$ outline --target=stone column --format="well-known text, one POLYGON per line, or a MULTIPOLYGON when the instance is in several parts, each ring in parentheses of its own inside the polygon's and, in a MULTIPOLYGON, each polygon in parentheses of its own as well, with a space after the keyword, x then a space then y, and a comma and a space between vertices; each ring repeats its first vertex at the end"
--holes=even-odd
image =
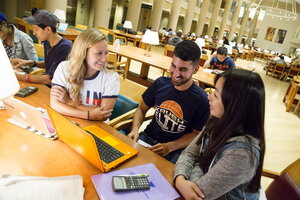
POLYGON ((207 11, 209 7, 210 0, 203 0, 203 2, 201 6, 200 11, 199 17, 196 29, 196 35, 201 35, 203 31, 204 24, 207 16, 207 11))
POLYGON ((243 35, 245 31, 246 27, 249 17, 250 9, 252 4, 254 0, 251 0, 248 5, 245 14, 244 12, 244 16, 242 20, 241 26, 238 37, 237 42, 240 43, 241 43, 243 35))
POLYGON ((223 15, 221 24, 220 26, 219 35, 218 39, 221 40, 223 36, 223 33, 225 29, 227 24, 228 18, 232 4, 232 1, 234 0, 227 0, 226 3, 223 15))
POLYGON ((94 22, 94 26, 92 27, 96 27, 100 26, 103 27, 108 28, 110 15, 111 12, 112 0, 96 0, 95 3, 95 9, 94 22))
POLYGON ((237 0, 237 5, 232 18, 230 32, 229 30, 228 40, 230 41, 232 40, 233 34, 235 31, 235 30, 239 16, 239 14, 243 1, 241 0, 237 0))
POLYGON ((217 19, 219 15, 220 8, 221 6, 222 0, 216 0, 212 13, 209 26, 208 29, 208 34, 206 34, 210 37, 212 37, 214 32, 215 27, 217 20, 217 19))
POLYGON ((150 18, 150 25, 152 26, 152 30, 156 30, 158 31, 160 27, 159 28, 160 24, 162 15, 164 4, 164 0, 154 0, 150 18))
POLYGON ((177 26, 179 16, 181 8, 181 4, 182 0, 173 0, 170 16, 169 20, 168 27, 167 29, 172 28, 173 31, 175 31, 177 26))
POLYGON ((250 29, 246 43, 246 44, 251 45, 250 42, 251 44, 251 38, 252 38, 257 24, 258 18, 258 16, 259 12, 257 12, 254 17, 254 19, 253 19, 251 24, 250 29))
POLYGON ((133 28, 131 29, 136 30, 137 30, 138 25, 139 21, 140 14, 141 10, 142 0, 130 0, 129 4, 128 5, 128 9, 126 19, 127 20, 132 22, 133 28))
POLYGON ((191 28, 193 18, 195 11, 197 0, 189 0, 188 7, 186 11, 184 22, 183 32, 184 34, 189 32, 191 28))
POLYGON ((115 17, 114 18, 114 22, 113 29, 116 29, 117 24, 122 24, 122 19, 124 11, 124 2, 121 1, 117 6, 116 9, 115 17))

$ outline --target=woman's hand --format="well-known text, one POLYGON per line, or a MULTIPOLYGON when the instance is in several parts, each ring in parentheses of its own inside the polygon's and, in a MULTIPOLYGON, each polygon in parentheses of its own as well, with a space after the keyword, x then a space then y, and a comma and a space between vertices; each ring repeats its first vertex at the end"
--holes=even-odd
POLYGON ((27 66, 31 64, 33 61, 29 60, 25 60, 16 58, 14 59, 10 59, 11 65, 12 63, 13 69, 19 70, 18 69, 23 66, 27 66))
POLYGON ((181 175, 180 175, 176 177, 175 182, 175 187, 179 190, 181 194, 184 198, 186 200, 201 200, 205 198, 204 195, 198 186, 194 183, 190 181, 186 180, 185 181, 185 177, 181 175))
POLYGON ((72 101, 70 97, 69 96, 68 91, 64 88, 60 86, 56 85, 54 85, 53 87, 52 85, 51 92, 51 97, 63 103, 70 105, 72 104, 72 101))
POLYGON ((113 109, 104 110, 105 105, 100 106, 102 107, 95 107, 94 109, 90 110, 88 116, 89 114, 88 119, 91 120, 99 120, 104 121, 106 120, 111 116, 113 109))

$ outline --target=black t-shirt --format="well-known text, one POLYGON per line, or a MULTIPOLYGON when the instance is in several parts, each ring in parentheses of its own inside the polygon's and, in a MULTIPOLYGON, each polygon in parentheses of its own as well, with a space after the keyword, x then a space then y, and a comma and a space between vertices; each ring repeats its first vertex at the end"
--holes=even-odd
POLYGON ((143 99, 146 105, 150 107, 155 106, 155 113, 153 119, 144 131, 149 137, 162 143, 176 140, 183 136, 184 134, 189 133, 194 129, 201 131, 210 114, 207 94, 199 87, 194 84, 188 89, 184 91, 180 91, 175 88, 171 81, 171 78, 167 77, 160 77, 147 89, 143 95, 143 99))
POLYGON ((71 50, 72 46, 71 42, 64 38, 62 38, 56 45, 51 48, 49 42, 47 41, 44 42, 44 46, 45 62, 46 74, 49 74, 51 79, 52 80, 54 73, 58 65, 63 61, 67 60, 69 54, 71 50))

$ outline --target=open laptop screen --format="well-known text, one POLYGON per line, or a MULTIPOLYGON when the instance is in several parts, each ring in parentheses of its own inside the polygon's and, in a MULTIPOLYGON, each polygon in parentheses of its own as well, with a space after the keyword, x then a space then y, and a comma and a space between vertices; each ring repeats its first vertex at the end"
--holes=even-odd
POLYGON ((68 27, 68 23, 60 23, 58 29, 59 32, 63 32, 66 31, 67 27, 68 27))

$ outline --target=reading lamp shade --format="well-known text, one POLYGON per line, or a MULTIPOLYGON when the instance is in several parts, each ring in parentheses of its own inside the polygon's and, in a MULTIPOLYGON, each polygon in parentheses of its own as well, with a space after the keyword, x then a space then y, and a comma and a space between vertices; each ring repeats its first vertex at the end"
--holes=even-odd
POLYGON ((132 22, 130 21, 125 21, 123 27, 124 28, 130 29, 134 26, 132 26, 132 22))
POLYGON ((66 14, 64 10, 62 10, 56 9, 54 13, 54 15, 56 15, 59 20, 61 20, 65 21, 66 19, 66 14))
POLYGON ((143 36, 142 41, 144 43, 150 44, 153 45, 159 45, 159 39, 158 32, 150 31, 152 30, 147 30, 143 36))
POLYGON ((5 50, 3 46, 2 40, 0 40, 0 85, 0 100, 11 96, 15 94, 20 88, 19 84, 16 77, 10 62, 5 50))

